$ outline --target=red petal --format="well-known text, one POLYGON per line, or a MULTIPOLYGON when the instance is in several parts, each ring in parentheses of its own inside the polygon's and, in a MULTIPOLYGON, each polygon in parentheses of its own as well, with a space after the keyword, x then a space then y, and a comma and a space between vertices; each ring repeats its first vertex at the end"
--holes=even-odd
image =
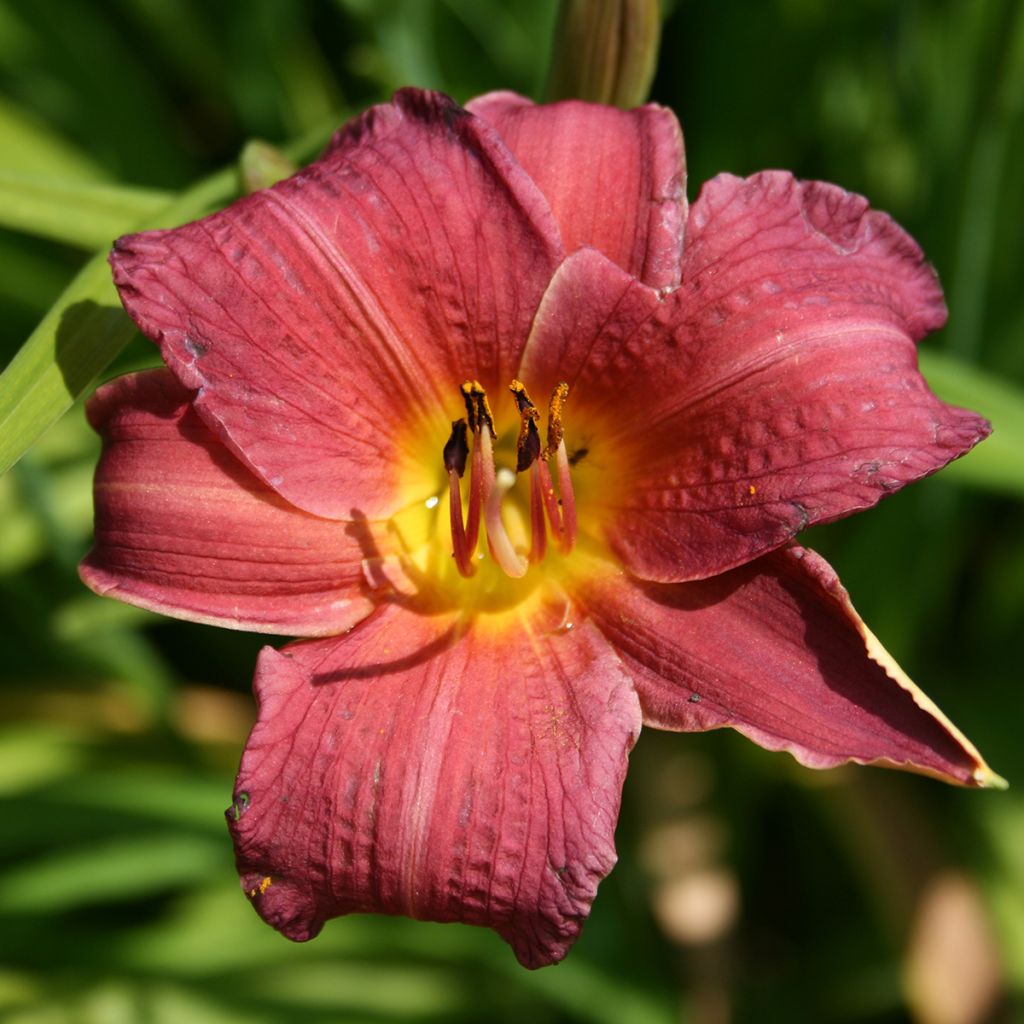
POLYGON ((990 431, 984 419, 938 401, 918 373, 913 339, 941 323, 945 313, 938 287, 914 242, 883 214, 867 210, 865 200, 820 183, 797 183, 788 175, 770 172, 746 181, 723 177, 709 184, 690 213, 683 285, 663 302, 595 253, 580 252, 563 263, 543 301, 523 363, 544 382, 555 371, 574 386, 574 406, 593 409, 607 422, 594 442, 615 457, 616 477, 594 492, 593 502, 604 505, 610 543, 632 572, 665 582, 713 576, 783 544, 807 525, 846 516, 961 456, 990 431))
POLYGON ((682 136, 674 113, 653 103, 630 111, 572 100, 541 106, 511 92, 496 92, 472 100, 466 108, 493 124, 518 160, 545 194, 557 219, 567 252, 586 245, 599 249, 628 272, 653 288, 673 288, 679 285, 684 226, 686 221, 685 162, 682 136))
POLYGON ((191 408, 190 395, 168 371, 158 370, 122 377, 99 389, 88 404, 89 419, 104 438, 104 450, 95 480, 96 544, 80 568, 83 580, 96 592, 177 617, 235 628, 296 635, 323 635, 345 630, 366 616, 373 607, 361 593, 361 544, 351 525, 315 518, 292 507, 253 476, 224 449, 191 408))
POLYGON ((563 958, 582 926, 599 882, 615 863, 613 836, 628 753, 639 731, 639 705, 617 659, 593 627, 542 633, 510 615, 503 626, 477 619, 469 627, 452 616, 428 617, 391 604, 382 608, 346 638, 288 646, 281 653, 265 648, 255 675, 261 710, 241 764, 234 805, 228 813, 243 885, 263 918, 294 941, 312 938, 330 917, 363 910, 438 921, 460 921, 492 927, 510 943, 523 965, 537 967, 563 958))
POLYGON ((159 342, 165 360, 185 386, 198 390, 194 406, 230 449, 286 499, 312 513, 334 517, 383 517, 410 501, 409 487, 431 493, 434 474, 424 475, 423 447, 441 452, 451 416, 461 407, 458 385, 471 377, 494 389, 516 369, 535 308, 561 252, 557 228, 543 197, 489 127, 437 93, 399 92, 392 104, 374 108, 343 130, 323 158, 294 177, 190 226, 126 237, 117 243, 111 259, 123 303, 145 334, 159 342))
POLYGON ((881 763, 922 772, 967 785, 1001 784, 969 742, 900 669, 863 624, 831 567, 815 553, 795 546, 764 557, 752 564, 706 581, 669 585, 638 582, 618 572, 598 573, 580 583, 577 594, 632 673, 644 708, 645 723, 662 728, 694 732, 729 725, 770 750, 786 749, 807 766, 822 768, 848 761, 881 763))

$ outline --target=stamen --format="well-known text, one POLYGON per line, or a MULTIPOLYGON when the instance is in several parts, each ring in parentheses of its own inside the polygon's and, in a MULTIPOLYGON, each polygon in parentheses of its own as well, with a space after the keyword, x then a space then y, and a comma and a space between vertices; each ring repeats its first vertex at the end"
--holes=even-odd
POLYGON ((546 461, 557 451, 558 447, 563 441, 562 408, 569 395, 569 385, 565 382, 561 382, 554 389, 549 401, 547 432, 547 441, 543 456, 546 461))
POLYGON ((547 518, 551 528, 553 536, 561 541, 563 533, 562 517, 558 499, 554 487, 549 467, 547 461, 539 460, 534 466, 538 480, 538 484, 547 518))
POLYGON ((519 578, 525 575, 529 564, 528 559, 516 552, 506 531, 501 516, 501 505, 504 498, 516 481, 516 475, 505 467, 497 472, 494 484, 486 501, 485 518, 485 525, 492 554, 501 569, 510 577, 519 578))
POLYGON ((491 429, 483 423, 474 435, 474 446, 472 458, 469 503, 466 528, 467 544, 470 557, 474 554, 478 543, 481 512, 493 487, 495 470, 491 429))
POLYGON ((467 578, 473 575, 474 569, 471 559, 475 545, 471 548, 468 543, 467 533, 463 521, 461 489, 458 473, 454 469, 449 471, 449 496, 450 524, 454 558, 459 572, 462 576, 467 578))
POLYGON ((572 487, 570 466, 564 439, 559 442, 556 454, 556 466, 558 479, 562 526, 561 545, 563 553, 568 554, 573 548, 577 533, 577 519, 574 492, 572 487))
MULTIPOLYGON (((466 437, 468 425, 464 418, 453 422, 451 435, 443 450, 443 458, 449 479, 449 500, 450 522, 454 558, 460 574, 465 577, 471 576, 474 572, 471 560, 476 542, 474 535, 472 547, 469 543, 463 519, 460 479, 464 473, 469 451, 466 437)), ((479 501, 476 513, 478 525, 479 515, 479 501)), ((473 512, 471 503, 470 518, 473 512)), ((477 524, 474 534, 479 530, 477 524)))
POLYGON ((525 387, 520 381, 514 379, 508 387, 515 400, 521 417, 520 430, 517 442, 517 473, 525 472, 541 455, 541 442, 537 424, 539 413, 527 394, 525 387))
POLYGON ((532 467, 530 483, 531 546, 529 558, 530 563, 537 563, 543 561, 546 553, 547 539, 545 524, 545 505, 542 490, 544 485, 540 476, 541 467, 546 468, 546 464, 538 460, 532 467))
POLYGON ((460 479, 463 475, 469 454, 469 449, 467 441, 467 422, 464 418, 451 423, 452 428, 450 436, 443 449, 443 461, 446 469, 450 472, 454 471, 460 479))
POLYGON ((527 558, 514 547, 502 519, 502 503, 518 477, 508 469, 494 470, 494 422, 484 389, 476 380, 466 380, 461 387, 467 416, 452 423, 452 432, 442 454, 449 479, 449 508, 453 555, 461 576, 472 577, 482 521, 491 555, 505 574, 516 579, 525 575, 530 564, 544 560, 548 546, 548 526, 564 554, 571 552, 577 536, 577 513, 571 478, 571 465, 563 437, 562 412, 570 387, 562 381, 554 390, 549 401, 546 445, 542 447, 538 428, 539 414, 522 383, 514 379, 509 387, 521 418, 517 447, 517 474, 530 469, 530 552, 527 558), (460 483, 472 455, 467 514, 464 518, 460 483), (471 454, 468 435, 471 430, 474 439, 471 454), (548 463, 553 456, 555 460, 554 472, 548 463), (551 474, 557 473, 557 490, 551 474))
POLYGON ((469 429, 475 433, 486 426, 494 437, 495 433, 493 419, 485 391, 480 383, 474 380, 467 380, 462 384, 461 389, 467 412, 469 429))

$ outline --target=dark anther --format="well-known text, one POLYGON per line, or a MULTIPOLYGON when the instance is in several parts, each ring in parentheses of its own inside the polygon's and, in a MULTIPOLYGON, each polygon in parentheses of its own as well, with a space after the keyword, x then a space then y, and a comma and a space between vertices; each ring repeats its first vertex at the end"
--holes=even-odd
POLYGON ((539 414, 529 397, 524 385, 519 380, 513 380, 508 387, 514 398, 521 418, 520 431, 517 443, 517 473, 525 472, 541 455, 542 447, 537 423, 539 414))
POLYGON ((535 409, 534 405, 530 399, 523 384, 517 380, 513 380, 509 386, 509 389, 513 396, 516 402, 518 411, 521 416, 528 409, 535 409))
POLYGON ((453 422, 451 434, 443 449, 443 459, 446 470, 454 470, 460 478, 463 476, 469 454, 469 448, 467 440, 467 433, 468 425, 464 418, 453 422))
POLYGON ((517 445, 517 472, 520 473, 526 470, 540 457, 542 448, 540 435, 536 423, 536 413, 533 417, 524 414, 521 424, 521 430, 517 445))
POLYGON ((469 430, 475 433, 485 426, 489 429, 492 436, 496 436, 491 412, 484 389, 476 380, 463 382, 461 389, 466 409, 469 430))

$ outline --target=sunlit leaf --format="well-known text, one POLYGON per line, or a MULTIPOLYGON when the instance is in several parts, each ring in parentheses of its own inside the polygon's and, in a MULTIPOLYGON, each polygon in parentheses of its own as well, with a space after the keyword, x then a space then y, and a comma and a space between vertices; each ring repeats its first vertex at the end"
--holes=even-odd
POLYGON ((258 975, 247 980, 246 990, 257 999, 284 1003, 307 1009, 361 1011, 391 1021, 422 1019, 426 1017, 444 1019, 454 1011, 469 1009, 473 1004, 472 979, 461 978, 456 970, 425 966, 418 967, 402 964, 377 964, 364 962, 290 964, 262 969, 258 975))
POLYGON ((0 301, 8 305, 20 307, 37 316, 39 310, 45 308, 62 289, 67 279, 66 271, 55 261, 29 250, 27 246, 16 244, 16 236, 4 235, 0 240, 0 266, 4 267, 0 278, 0 301))
POLYGON ((42 857, 30 863, 9 867, 0 879, 0 912, 54 912, 106 901, 134 899, 200 880, 210 872, 230 870, 230 856, 224 844, 215 840, 173 832, 133 836, 99 845, 76 847, 42 857))
MULTIPOLYGON (((68 806, 77 806, 99 812, 118 811, 138 822, 156 823, 181 829, 201 830, 220 843, 226 839, 223 812, 230 800, 231 777, 228 773, 221 777, 182 771, 172 775, 164 768, 137 765, 131 773, 96 771, 50 790, 52 798, 68 806)), ((232 893, 236 889, 235 878, 228 877, 232 893)))
POLYGON ((986 372, 952 357, 923 349, 920 354, 922 372, 936 393, 946 401, 975 410, 989 419, 993 426, 993 434, 966 456, 951 465, 940 477, 1004 493, 1024 496, 1024 392, 986 372))
POLYGON ((0 794, 10 795, 24 791, 54 779, 71 774, 78 769, 83 760, 82 751, 75 741, 74 731, 55 725, 22 725, 16 729, 12 728, 0 732, 0 794))
POLYGON ((987 886, 995 921, 1001 933, 1006 969, 1019 987, 1024 988, 1024 918, 1019 911, 1024 899, 1024 803, 1019 794, 1011 794, 998 802, 987 805, 981 817, 993 863, 987 882, 987 886))
POLYGON ((170 202, 172 196, 160 191, 49 177, 0 169, 0 226, 92 250, 109 247, 113 239, 154 216, 170 202))
POLYGON ((0 97, 0 168, 6 171, 46 175, 71 179, 100 180, 106 176, 99 165, 35 116, 9 100, 0 97))
MULTIPOLYGON (((136 329, 121 307, 111 280, 104 252, 89 261, 46 315, 0 377, 0 473, 6 472, 52 423, 65 413, 74 401, 129 341, 136 329)), ((237 171, 231 166, 198 183, 164 208, 161 213, 141 227, 173 226, 198 215, 227 200, 237 189, 237 171)))

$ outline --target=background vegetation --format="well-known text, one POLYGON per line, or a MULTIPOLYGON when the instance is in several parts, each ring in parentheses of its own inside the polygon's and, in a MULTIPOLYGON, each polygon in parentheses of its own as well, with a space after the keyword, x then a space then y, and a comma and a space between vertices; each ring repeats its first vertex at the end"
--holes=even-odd
MULTIPOLYGON (((0 483, 0 1018, 13 1024, 394 1021, 724 1022, 796 1021, 954 1024, 1015 1019, 1024 993, 1024 799, 1019 791, 978 794, 873 769, 813 773, 727 733, 699 736, 644 735, 633 759, 618 839, 621 863, 602 889, 579 946, 560 967, 529 974, 490 932, 360 916, 333 922, 313 944, 294 946, 260 923, 238 891, 222 814, 253 711, 248 687, 260 638, 172 622, 91 595, 78 583, 74 566, 90 544, 90 478, 99 447, 76 406, 0 483)), ((1012 783, 1024 783, 1020 644, 1024 619, 1024 404, 1024 304, 1021 299, 1024 138, 1024 6, 998 0, 764 0, 675 4, 668 14, 653 98, 677 110, 687 138, 692 196, 713 173, 783 167, 862 191, 914 233, 938 268, 952 309, 948 329, 927 343, 927 369, 939 392, 991 415, 998 433, 979 453, 852 521, 815 531, 808 541, 832 559, 874 631, 1012 783)), ((240 147, 255 135, 312 154, 338 122, 405 83, 442 88, 461 100, 499 86, 540 96, 555 11, 553 0, 0 0, 0 359, 9 359, 87 259, 218 167, 214 200, 228 198, 240 147)), ((106 375, 155 361, 154 348, 137 336, 106 375)))

